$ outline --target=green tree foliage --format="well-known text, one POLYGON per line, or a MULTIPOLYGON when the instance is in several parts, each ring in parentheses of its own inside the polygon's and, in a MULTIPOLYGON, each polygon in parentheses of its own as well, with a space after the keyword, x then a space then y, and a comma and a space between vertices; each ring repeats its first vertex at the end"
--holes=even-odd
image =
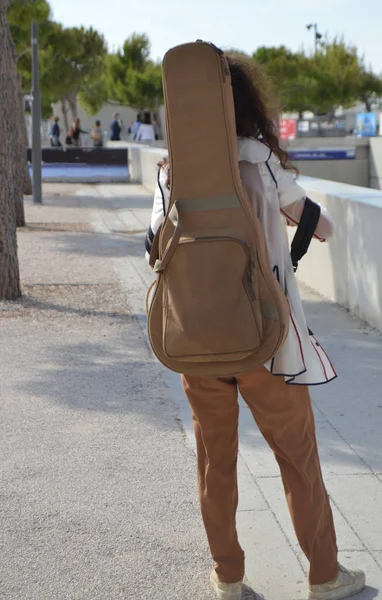
POLYGON ((18 56, 30 48, 31 42, 31 22, 34 21, 38 23, 42 23, 47 22, 50 16, 50 4, 45 0, 13 0, 7 14, 12 37, 15 44, 18 56))
POLYGON ((124 42, 122 53, 121 51, 117 54, 125 68, 129 68, 138 72, 143 72, 149 62, 150 54, 150 43, 147 35, 134 33, 124 42))
POLYGON ((50 4, 45 0, 13 0, 8 12, 8 20, 11 32, 16 48, 18 70, 23 93, 30 93, 32 82, 31 40, 31 25, 32 21, 39 23, 41 28, 48 22, 50 15, 50 4))
MULTIPOLYGON (((92 97, 93 107, 99 91, 105 67, 105 60, 107 53, 107 49, 104 37, 92 28, 65 28, 61 25, 56 23, 50 23, 45 34, 45 47, 41 53, 41 86, 54 102, 60 99, 68 102, 74 118, 77 114, 77 106, 76 101, 77 95, 82 95, 89 104, 92 97)), ((104 95, 98 100, 98 108, 104 103, 104 95)))
POLYGON ((382 96, 382 77, 376 75, 369 69, 362 67, 359 80, 359 90, 358 97, 361 101, 365 103, 366 111, 371 112, 372 110, 372 105, 380 100, 382 96))
POLYGON ((105 58, 107 54, 107 48, 103 37, 95 29, 75 28, 65 28, 61 25, 50 20, 50 4, 45 0, 14 0, 7 14, 18 57, 18 69, 21 76, 23 92, 28 93, 32 86, 31 41, 31 21, 40 23, 40 66, 42 106, 42 115, 47 118, 51 115, 51 104, 60 100, 69 103, 73 113, 77 112, 76 98, 77 94, 86 109, 97 112, 107 98, 105 58))
MULTIPOLYGON (((19 124, 23 145, 27 145, 27 134, 24 116, 24 94, 30 92, 32 81, 31 42, 31 22, 44 23, 48 21, 50 14, 50 6, 46 0, 13 0, 10 4, 7 15, 11 33, 16 49, 16 58, 18 74, 18 85, 19 89, 18 108, 18 116, 17 121, 19 124)), ((25 157, 20 157, 23 163, 22 168, 25 194, 32 194, 32 188, 28 165, 25 157)), ((51 110, 48 105, 48 112, 43 104, 43 116, 46 116, 47 111, 50 115, 51 110)), ((18 217, 18 225, 23 225, 23 216, 18 217)))
POLYGON ((150 43, 146 35, 134 34, 126 40, 122 49, 118 53, 108 57, 108 74, 107 79, 109 91, 109 98, 138 109, 145 108, 154 109, 157 104, 163 100, 163 94, 161 72, 161 66, 150 60, 150 43))
POLYGON ((103 72, 98 78, 90 78, 89 81, 83 83, 78 95, 78 99, 80 104, 87 114, 94 115, 98 113, 99 111, 109 99, 107 78, 103 72))
POLYGON ((356 46, 348 45, 341 39, 336 39, 331 43, 324 44, 317 54, 310 59, 312 75, 316 83, 315 91, 313 99, 313 109, 319 114, 333 113, 338 106, 348 107, 355 103, 359 96, 359 81, 361 69, 360 60, 357 54, 356 46))
MULTIPOLYGON (((67 28, 50 20, 50 7, 47 0, 14 0, 8 12, 9 21, 18 56, 18 70, 22 75, 23 91, 29 93, 31 86, 30 28, 32 19, 40 23, 40 66, 43 116, 50 116, 51 104, 60 100, 65 112, 68 105, 74 117, 77 113, 77 99, 88 113, 95 114, 108 99, 139 109, 146 108, 153 110, 163 101, 161 66, 150 59, 150 43, 147 35, 135 33, 128 38, 118 53, 108 54, 103 36, 93 29, 81 27, 67 28)), ((281 110, 301 112, 312 109, 316 114, 333 113, 337 106, 348 107, 358 100, 365 103, 366 110, 370 111, 373 105, 382 95, 382 79, 365 66, 355 47, 336 37, 332 42, 325 41, 314 56, 307 56, 303 51, 293 52, 284 46, 258 48, 252 56, 269 76, 281 110)))
POLYGON ((294 53, 283 46, 278 47, 261 47, 252 55, 255 61, 261 64, 273 83, 273 88, 277 95, 279 103, 281 109, 302 112, 310 108, 312 101, 312 96, 316 85, 310 69, 309 60, 302 52, 294 53))
POLYGON ((371 106, 378 96, 382 95, 382 79, 365 68, 355 46, 347 44, 343 39, 334 39, 333 41, 324 43, 315 55, 308 56, 302 52, 293 53, 284 46, 276 47, 261 47, 254 53, 253 58, 262 65, 273 82, 273 87, 279 99, 280 108, 286 111, 296 111, 300 113, 308 109, 318 114, 332 114, 338 106, 349 107, 358 100, 365 102, 367 110, 371 110, 371 106))

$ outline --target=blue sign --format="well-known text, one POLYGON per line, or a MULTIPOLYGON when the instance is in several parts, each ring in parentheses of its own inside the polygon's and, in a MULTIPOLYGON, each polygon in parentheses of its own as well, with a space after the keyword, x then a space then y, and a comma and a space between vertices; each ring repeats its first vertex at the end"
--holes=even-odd
POLYGON ((356 147, 348 148, 340 149, 332 148, 304 149, 306 148, 298 149, 289 150, 289 158, 293 161, 308 161, 331 160, 356 160, 356 147))
POLYGON ((377 135, 377 117, 376 113, 359 113, 356 117, 356 127, 357 135, 361 137, 371 137, 377 135))

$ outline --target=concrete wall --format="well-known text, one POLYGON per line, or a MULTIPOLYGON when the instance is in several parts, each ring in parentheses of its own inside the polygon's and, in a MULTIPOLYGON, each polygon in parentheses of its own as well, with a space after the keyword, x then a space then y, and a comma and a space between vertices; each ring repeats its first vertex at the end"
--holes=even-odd
MULTIPOLYGON (((122 133, 122 138, 127 140, 129 137, 127 133, 127 128, 136 118, 137 111, 131 108, 124 106, 120 106, 113 104, 105 104, 99 112, 95 115, 87 115, 78 103, 78 115, 81 121, 81 126, 83 130, 91 132, 90 131, 96 120, 101 120, 101 127, 106 137, 109 132, 109 124, 113 117, 113 113, 119 112, 125 128, 122 133)), ((61 141, 65 140, 66 135, 63 117, 60 103, 54 106, 54 115, 60 117, 60 127, 62 128, 61 141)), ((71 125, 71 114, 69 110, 68 114, 69 126, 71 125)), ((87 141, 88 145, 93 145, 90 136, 87 141)))
POLYGON ((161 147, 162 142, 154 142, 149 145, 140 143, 123 141, 117 142, 113 142, 107 141, 107 147, 120 147, 127 148, 128 154, 129 179, 131 183, 136 183, 144 185, 149 191, 154 192, 156 184, 158 169, 158 163, 167 157, 168 153, 166 149, 161 147))
MULTIPOLYGON (((288 149, 346 148, 356 148, 356 160, 320 160, 298 161, 294 162, 302 175, 307 176, 364 187, 369 187, 369 183, 374 183, 373 187, 376 189, 382 189, 382 138, 375 138, 370 141, 370 149, 369 146, 369 139, 363 138, 349 137, 341 140, 335 139, 300 139, 289 143, 288 149)), ((162 158, 166 152, 165 147, 165 142, 162 140, 155 142, 155 146, 164 148, 159 154, 162 158)))
MULTIPOLYGON (((78 103, 78 115, 81 121, 81 125, 84 130, 90 132, 96 120, 100 120, 102 129, 104 133, 105 144, 108 137, 109 131, 109 124, 115 112, 120 113, 124 128, 121 135, 121 139, 125 141, 130 141, 132 136, 127 133, 127 129, 136 118, 137 110, 126 106, 106 103, 96 115, 88 115, 81 107, 78 103)), ((61 107, 61 103, 57 103, 53 108, 53 115, 60 117, 60 125, 62 129, 61 140, 65 139, 64 133, 66 133, 64 123, 61 107)), ((162 137, 166 138, 165 110, 163 105, 159 110, 159 119, 162 133, 162 137)), ((92 145, 91 137, 83 136, 83 141, 88 145, 92 145)), ((68 109, 69 127, 71 124, 71 113, 68 109)), ((51 123, 48 124, 50 129, 51 123)), ((164 144, 162 139, 162 145, 164 144)))
POLYGON ((129 178, 131 183, 138 183, 144 185, 149 191, 154 192, 156 184, 158 168, 158 163, 162 161, 168 154, 166 149, 164 148, 132 142, 108 142, 107 147, 126 147, 128 151, 129 178))
MULTIPOLYGON (((334 148, 343 148, 347 149, 356 148, 356 159, 352 160, 322 160, 294 161, 301 174, 308 176, 365 187, 369 187, 370 181, 369 152, 369 139, 352 136, 344 138, 323 138, 297 139, 288 143, 288 150, 334 148)), ((381 147, 381 168, 382 166, 382 145, 381 147)))
MULTIPOLYGON (((298 279, 311 287, 322 295, 342 305, 375 327, 382 330, 382 192, 365 188, 301 176, 300 183, 305 189, 309 197, 326 207, 337 223, 336 236, 330 241, 324 244, 313 240, 308 254, 299 264, 298 279)), ((133 180, 141 182, 149 191, 154 192, 157 172, 157 164, 166 153, 161 149, 132 145, 130 151, 131 169, 133 180)), ((291 228, 291 239, 295 230, 291 228)))
MULTIPOLYGON (((306 190, 309 197, 326 207, 337 223, 336 234, 332 241, 322 244, 313 240, 307 256, 301 261, 298 272, 298 279, 328 298, 337 302, 362 318, 375 327, 382 329, 382 192, 369 189, 322 180, 302 177, 300 183, 306 190)), ((293 229, 289 234, 292 239, 293 229)))
MULTIPOLYGON (((356 160, 298 161, 294 163, 302 175, 377 189, 382 189, 382 138, 358 138, 354 136, 349 136, 345 138, 299 138, 288 143, 288 149, 349 148, 356 148, 356 160)), ((90 132, 95 121, 100 119, 104 133, 104 139, 106 144, 109 131, 109 123, 114 112, 119 112, 125 127, 121 136, 123 141, 130 141, 131 137, 127 132, 128 126, 135 120, 137 111, 129 107, 106 103, 96 115, 87 115, 79 104, 78 111, 83 129, 90 132)), ((166 128, 165 109, 162 104, 159 111, 159 117, 163 139, 155 144, 159 146, 166 147, 166 128)), ((60 124, 62 128, 61 140, 65 141, 64 125, 60 102, 54 106, 54 114, 60 117, 60 124)), ((89 136, 82 136, 83 145, 92 145, 93 143, 89 136)), ((47 131, 43 130, 45 143, 49 142, 47 134, 50 127, 49 123, 47 131)), ((353 129, 348 124, 346 129, 353 129)))
POLYGON ((382 188, 382 137, 375 138, 370 138, 370 175, 369 186, 374 189, 381 190, 382 188))
MULTIPOLYGON (((42 147, 50 145, 50 140, 49 136, 52 124, 50 120, 42 119, 41 122, 41 141, 42 147)), ((26 129, 27 129, 28 146, 31 147, 32 145, 32 119, 31 115, 27 114, 25 116, 26 129)))

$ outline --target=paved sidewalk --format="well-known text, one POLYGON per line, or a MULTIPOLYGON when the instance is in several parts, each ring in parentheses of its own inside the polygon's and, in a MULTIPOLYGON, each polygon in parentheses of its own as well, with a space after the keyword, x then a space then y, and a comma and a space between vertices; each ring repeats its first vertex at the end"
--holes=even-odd
MULTIPOLYGON (((151 197, 140 187, 122 185, 74 186, 46 185, 48 196, 43 207, 26 204, 29 227, 18 234, 25 298, 17 305, 0 304, 1 349, 0 416, 1 488, 0 597, 9 600, 113 600, 124 597, 133 600, 212 600, 206 585, 210 564, 197 504, 193 442, 189 412, 176 375, 165 370, 152 358, 145 332, 144 295, 152 276, 142 255, 143 239, 151 208, 151 197)), ((334 383, 312 389, 324 475, 332 498, 342 563, 366 569, 370 587, 358 597, 362 600, 379 598, 382 585, 382 371, 382 337, 345 311, 304 290, 305 301, 311 327, 329 353, 341 377, 334 383)), ((298 548, 290 523, 275 460, 262 440, 246 406, 242 403, 240 431, 241 443, 239 464, 240 490, 238 529, 247 557, 247 580, 267 600, 296 600, 306 598, 306 562, 298 548)), ((255 598, 248 590, 245 598, 255 598)))

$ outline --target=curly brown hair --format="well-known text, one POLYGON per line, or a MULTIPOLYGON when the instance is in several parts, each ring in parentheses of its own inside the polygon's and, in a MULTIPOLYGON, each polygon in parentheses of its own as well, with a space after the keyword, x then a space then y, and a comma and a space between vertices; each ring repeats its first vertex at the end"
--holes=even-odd
POLYGON ((226 56, 230 70, 234 101, 237 135, 241 138, 252 138, 257 139, 266 145, 279 158, 281 166, 285 169, 292 168, 288 163, 289 159, 287 151, 281 148, 276 126, 279 116, 279 112, 271 86, 270 80, 261 66, 252 59, 239 54, 228 54, 226 56))
MULTIPOLYGON (((247 56, 240 54, 229 53, 225 55, 227 60, 230 71, 233 93, 235 112, 237 136, 241 138, 252 138, 263 142, 278 158, 283 169, 292 169, 298 174, 297 169, 290 165, 288 152, 281 148, 276 126, 279 116, 279 111, 276 103, 270 80, 261 66, 247 56)), ((170 187, 170 166, 167 159, 157 165, 168 169, 167 187, 170 187)))

